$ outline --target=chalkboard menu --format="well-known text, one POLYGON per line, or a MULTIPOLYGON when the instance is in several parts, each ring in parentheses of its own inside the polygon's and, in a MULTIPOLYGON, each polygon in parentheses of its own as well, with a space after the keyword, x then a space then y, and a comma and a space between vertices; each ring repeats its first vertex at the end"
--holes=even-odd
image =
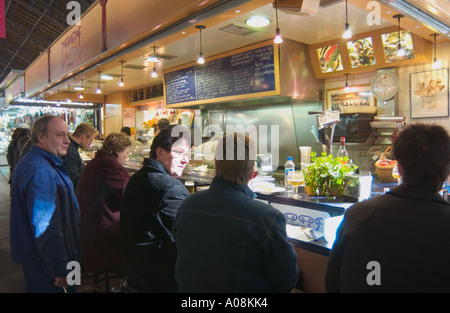
POLYGON ((217 58, 202 65, 196 65, 166 73, 164 74, 165 84, 166 104, 169 105, 179 103, 183 103, 243 95, 253 94, 263 92, 276 90, 275 60, 273 44, 269 44, 257 48, 221 58, 217 58))

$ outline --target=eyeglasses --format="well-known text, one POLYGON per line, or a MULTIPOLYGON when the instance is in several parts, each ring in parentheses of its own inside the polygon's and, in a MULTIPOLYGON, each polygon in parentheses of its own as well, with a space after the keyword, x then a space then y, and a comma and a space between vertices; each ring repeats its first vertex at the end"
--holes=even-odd
POLYGON ((171 152, 173 152, 177 157, 181 157, 188 158, 190 160, 191 153, 189 152, 191 151, 184 151, 181 149, 172 149, 171 152))

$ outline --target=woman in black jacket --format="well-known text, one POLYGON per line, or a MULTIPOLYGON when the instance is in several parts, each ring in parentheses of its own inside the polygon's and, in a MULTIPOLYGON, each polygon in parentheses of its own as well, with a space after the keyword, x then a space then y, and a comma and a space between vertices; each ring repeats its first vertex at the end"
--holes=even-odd
POLYGON ((151 146, 150 157, 145 159, 143 167, 131 177, 124 194, 124 203, 121 213, 121 233, 124 246, 125 268, 128 285, 140 292, 176 292, 176 283, 174 277, 174 266, 176 258, 176 249, 174 237, 172 233, 172 224, 181 203, 189 194, 183 183, 172 176, 180 176, 184 168, 189 161, 190 151, 190 140, 183 134, 190 134, 186 128, 179 126, 172 126, 163 130, 155 137, 151 146), (172 136, 172 131, 180 136, 172 136))

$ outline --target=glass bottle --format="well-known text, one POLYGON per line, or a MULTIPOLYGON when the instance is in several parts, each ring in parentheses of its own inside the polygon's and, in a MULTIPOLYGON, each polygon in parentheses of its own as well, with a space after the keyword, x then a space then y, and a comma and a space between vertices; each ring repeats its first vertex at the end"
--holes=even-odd
POLYGON ((340 148, 338 152, 337 153, 337 157, 339 157, 343 158, 347 156, 348 158, 348 154, 347 151, 345 147, 345 137, 340 137, 340 148))

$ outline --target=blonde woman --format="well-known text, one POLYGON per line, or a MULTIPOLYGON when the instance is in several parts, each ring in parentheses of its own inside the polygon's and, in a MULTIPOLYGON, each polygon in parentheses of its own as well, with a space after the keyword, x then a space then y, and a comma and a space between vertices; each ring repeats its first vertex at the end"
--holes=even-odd
POLYGON ((122 265, 122 258, 120 234, 120 213, 123 195, 130 177, 123 164, 127 158, 131 141, 125 133, 111 133, 104 140, 102 148, 98 151, 93 159, 86 165, 79 182, 76 193, 80 208, 80 230, 83 266, 86 272, 99 273, 115 270, 122 265))

